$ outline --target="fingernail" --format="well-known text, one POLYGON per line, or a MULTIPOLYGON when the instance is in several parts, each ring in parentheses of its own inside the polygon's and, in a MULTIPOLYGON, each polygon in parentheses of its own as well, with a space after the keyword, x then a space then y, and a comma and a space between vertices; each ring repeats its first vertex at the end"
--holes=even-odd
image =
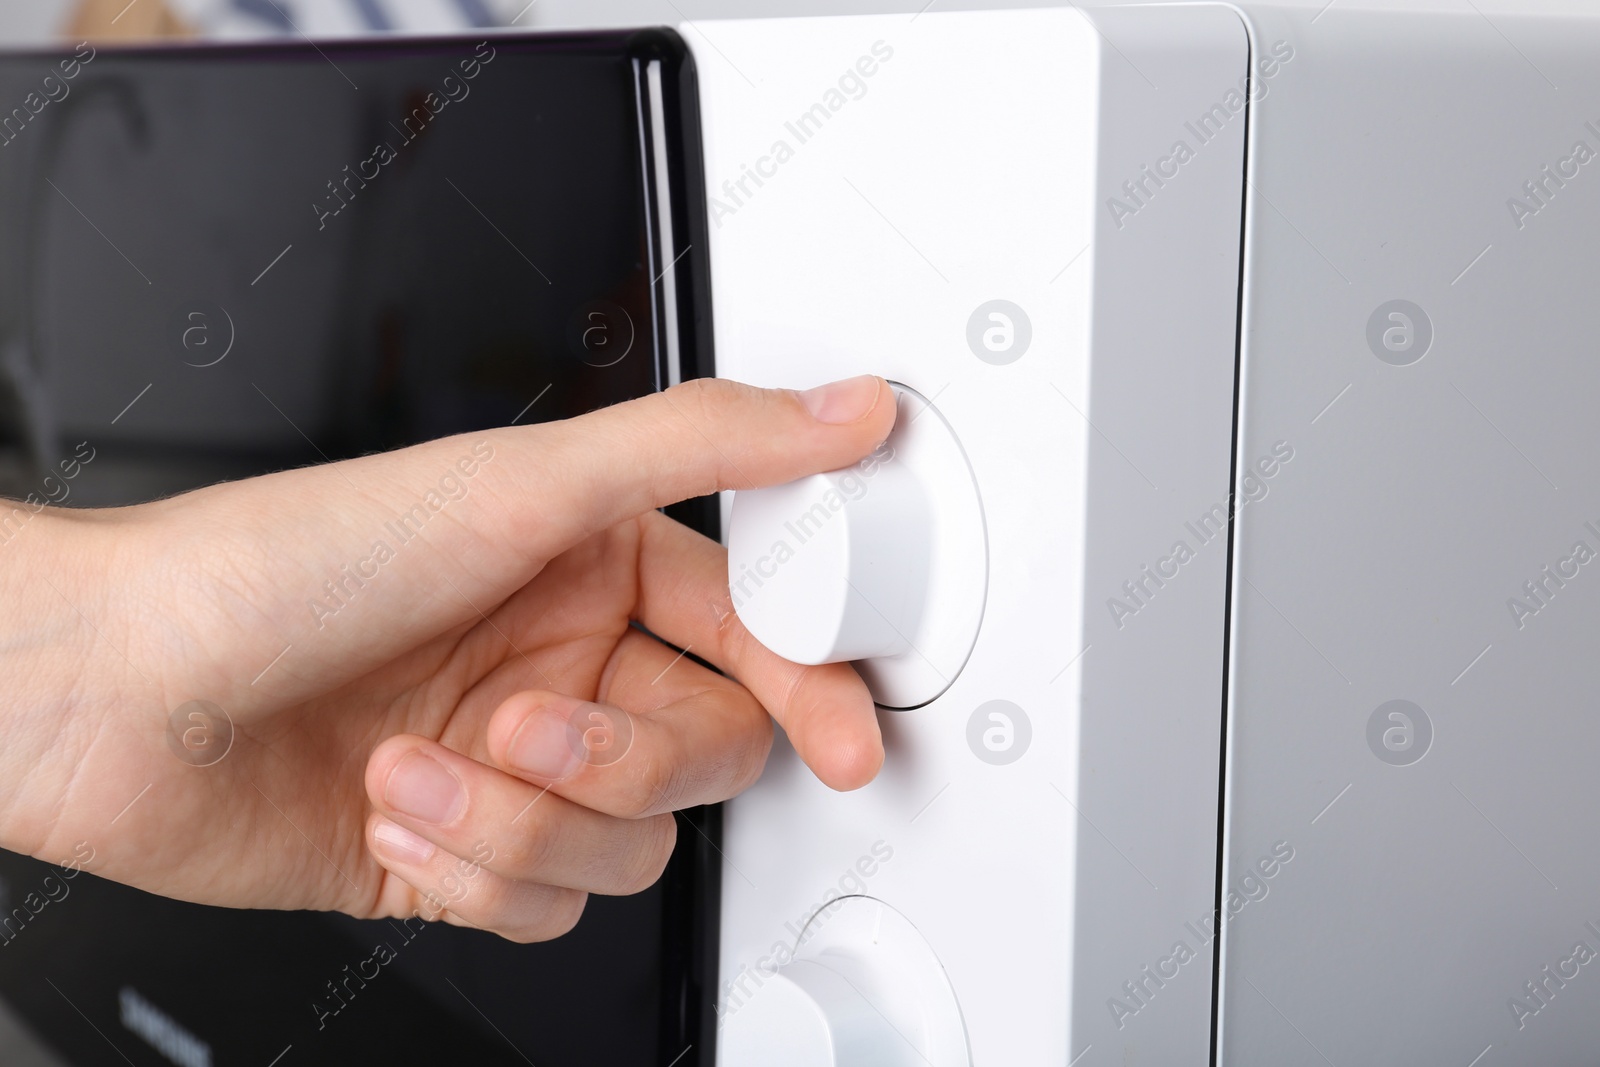
POLYGON ((387 820, 381 820, 374 825, 373 837, 378 849, 391 861, 412 865, 423 865, 434 855, 435 845, 407 829, 387 820))
POLYGON ((438 761, 421 753, 414 752, 406 757, 390 774, 385 791, 385 799, 396 811, 424 822, 442 824, 454 818, 464 806, 465 797, 461 782, 438 761))
POLYGON ((808 389, 800 394, 800 399, 814 418, 821 422, 831 424, 847 424, 863 418, 875 405, 882 382, 877 376, 863 375, 808 389))
POLYGON ((513 768, 531 776, 552 781, 564 778, 576 770, 581 760, 569 737, 570 729, 566 718, 547 708, 541 707, 530 714, 518 728, 509 746, 508 757, 513 768))

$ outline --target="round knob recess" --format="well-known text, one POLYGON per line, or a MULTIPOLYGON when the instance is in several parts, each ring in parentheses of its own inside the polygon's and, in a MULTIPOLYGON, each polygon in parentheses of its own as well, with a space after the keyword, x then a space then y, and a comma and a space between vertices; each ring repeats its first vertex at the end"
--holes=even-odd
POLYGON ((915 927, 901 914, 874 897, 844 897, 818 911, 802 932, 792 960, 738 1001, 726 1004, 719 1040, 722 1065, 736 1067, 970 1067, 970 1055, 961 1011, 941 964, 915 927))
POLYGON ((886 442, 857 465, 768 488, 739 491, 733 497, 728 536, 730 592, 734 608, 751 635, 778 655, 801 664, 855 661, 876 701, 887 708, 908 709, 927 703, 943 693, 966 663, 980 627, 987 584, 987 545, 981 501, 970 466, 954 432, 937 409, 917 392, 896 383, 897 421, 886 442))

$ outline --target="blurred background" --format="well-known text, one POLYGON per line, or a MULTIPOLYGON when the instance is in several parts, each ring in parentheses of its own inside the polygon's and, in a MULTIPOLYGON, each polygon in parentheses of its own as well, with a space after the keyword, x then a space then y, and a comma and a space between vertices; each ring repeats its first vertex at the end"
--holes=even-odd
MULTIPOLYGON (((471 32, 476 28, 575 28, 682 23, 686 20, 816 14, 916 12, 932 7, 940 10, 1061 6, 1060 0, 131 0, 0 0, 0 45, 23 46, 63 39, 133 40, 164 36, 233 39, 278 35, 345 36, 374 32, 422 33, 471 32)), ((1513 12, 1529 7, 1529 0, 1330 0, 1273 0, 1272 6, 1311 9, 1346 7, 1423 9, 1475 13, 1513 12)), ((1600 8, 1600 0, 1541 0, 1533 5, 1541 12, 1593 12, 1600 8)), ((1082 0, 1081 7, 1113 6, 1139 0, 1082 0)))
MULTIPOLYGON (((0 40, 12 44, 42 43, 62 37, 112 39, 189 36, 229 39, 301 33, 313 36, 341 36, 370 32, 439 33, 491 27, 564 28, 676 23, 689 19, 870 11, 918 11, 927 0, 598 0, 394 0, 131 0, 0 0, 0 40)), ((983 0, 952 3, 940 0, 945 7, 1041 7, 1039 0, 983 0)))

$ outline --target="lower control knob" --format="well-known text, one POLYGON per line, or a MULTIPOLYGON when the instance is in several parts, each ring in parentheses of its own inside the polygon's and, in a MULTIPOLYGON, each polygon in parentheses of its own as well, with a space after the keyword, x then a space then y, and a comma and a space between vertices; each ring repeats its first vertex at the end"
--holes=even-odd
POLYGON ((819 910, 802 932, 793 959, 737 1003, 725 1004, 719 1042, 721 1067, 970 1067, 970 1055, 960 1010, 942 967, 925 940, 904 916, 874 897, 845 897, 819 910))

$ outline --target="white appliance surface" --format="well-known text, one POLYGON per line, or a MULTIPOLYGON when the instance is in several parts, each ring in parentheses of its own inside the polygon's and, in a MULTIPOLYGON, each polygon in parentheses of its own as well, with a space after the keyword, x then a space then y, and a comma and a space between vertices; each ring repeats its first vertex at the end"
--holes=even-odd
POLYGON ((1250 8, 1255 46, 1287 39, 1297 54, 1252 113, 1240 460, 1288 439, 1296 453, 1266 500, 1241 514, 1234 571, 1226 883, 1234 886, 1280 840, 1295 854, 1230 923, 1223 963, 1221 1063, 1591 1065, 1600 1047, 1600 788, 1596 774, 1600 567, 1600 493, 1595 456, 1600 205, 1600 21, 1473 11, 1381 12, 1337 5, 1313 22, 1302 12, 1250 8))
POLYGON ((962 441, 984 503, 990 586, 971 662, 929 706, 884 716, 890 754, 881 780, 854 795, 829 794, 780 746, 763 781, 726 811, 721 1013, 725 1033, 798 948, 808 919, 840 894, 878 897, 914 926, 949 976, 976 1064, 1590 1064, 1600 1038, 1600 779, 1594 636, 1600 625, 1600 475, 1593 464, 1600 270, 1600 18, 1421 6, 1407 12, 1341 3, 1320 8, 1201 5, 714 23, 690 33, 704 89, 719 372, 764 384, 799 386, 872 369, 927 395, 962 441), (806 137, 793 123, 825 109, 806 137))
POLYGON ((882 714, 890 754, 879 780, 855 794, 834 794, 814 781, 780 740, 761 783, 725 809, 720 1015, 723 1035, 771 1012, 749 1009, 775 982, 812 915, 841 894, 881 898, 919 931, 949 974, 976 1064, 1120 1062, 1130 1054, 1169 1064, 1206 1062, 1211 1026, 1211 954, 1204 944, 1144 1019, 1114 1019, 1106 1002, 1211 909, 1216 881, 1226 537, 1185 530, 1228 503, 1243 183, 1244 109, 1222 104, 1246 77, 1245 27, 1231 9, 1211 6, 1085 16, 1075 9, 716 23, 688 32, 702 84, 718 373, 766 385, 799 386, 872 370, 927 396, 959 437, 980 489, 989 544, 988 601, 971 659, 943 696, 916 710, 882 714), (1223 105, 1203 143, 1182 128, 1223 105), (1147 194, 1113 210, 1124 183, 1142 183, 1147 194), (1171 147, 1187 135, 1196 151, 1178 164, 1171 147), (1160 185, 1141 168, 1166 168, 1160 185))

